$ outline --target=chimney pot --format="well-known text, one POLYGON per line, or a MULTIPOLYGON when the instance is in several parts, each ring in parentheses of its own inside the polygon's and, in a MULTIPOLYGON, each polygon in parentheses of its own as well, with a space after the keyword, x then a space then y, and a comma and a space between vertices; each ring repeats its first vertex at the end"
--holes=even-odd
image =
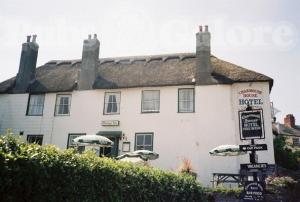
POLYGON ((29 34, 27 37, 27 42, 31 42, 30 41, 31 36, 29 34))
POLYGON ((94 34, 94 39, 97 39, 97 34, 94 34))
POLYGON ((91 35, 89 33, 88 38, 90 41, 91 39, 91 35))
POLYGON ((199 28, 199 32, 202 32, 202 26, 200 24, 199 28))
POLYGON ((205 32, 208 32, 208 25, 205 25, 205 32))
POLYGON ((295 127, 295 116, 294 118, 293 114, 288 114, 284 119, 284 125, 288 127, 293 128, 295 127))
POLYGON ((37 35, 33 35, 32 42, 36 42, 36 39, 37 35))

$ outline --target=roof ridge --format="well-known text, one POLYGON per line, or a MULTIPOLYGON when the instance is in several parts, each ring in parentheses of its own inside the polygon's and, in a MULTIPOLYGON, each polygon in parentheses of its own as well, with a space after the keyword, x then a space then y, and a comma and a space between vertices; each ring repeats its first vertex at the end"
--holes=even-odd
MULTIPOLYGON (((150 61, 154 59, 160 59, 164 61, 165 61, 171 58, 178 57, 178 59, 183 60, 183 59, 196 57, 196 53, 190 52, 186 52, 188 53, 175 53, 161 54, 145 55, 125 56, 109 57, 99 58, 99 61, 103 62, 108 61, 117 62, 126 60, 131 61, 143 60, 150 61)), ((81 59, 75 59, 59 60, 55 59, 57 60, 51 60, 45 63, 45 65, 56 65, 64 63, 68 63, 73 64, 79 63, 83 60, 81 59)), ((211 57, 216 58, 214 55, 211 55, 211 57)))

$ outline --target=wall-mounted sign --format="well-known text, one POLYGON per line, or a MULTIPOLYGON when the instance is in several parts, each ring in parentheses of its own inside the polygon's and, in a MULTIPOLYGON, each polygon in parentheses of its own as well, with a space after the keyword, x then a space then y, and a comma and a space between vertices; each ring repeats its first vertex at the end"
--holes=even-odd
POLYGON ((260 108, 263 104, 262 90, 253 89, 249 88, 251 89, 245 89, 238 92, 239 102, 238 102, 240 106, 249 106, 247 105, 254 106, 260 106, 260 108))
POLYGON ((256 144, 254 145, 239 145, 240 152, 241 151, 260 151, 267 150, 267 144, 256 144))
POLYGON ((130 142, 123 142, 122 147, 122 151, 125 152, 130 152, 130 142))
POLYGON ((248 181, 246 182, 245 183, 244 194, 243 198, 243 202, 263 201, 264 201, 264 183, 262 182, 248 181))
POLYGON ((120 125, 120 121, 116 120, 105 120, 101 122, 101 125, 104 126, 119 126, 120 125))
POLYGON ((241 140, 260 139, 264 139, 265 137, 264 127, 263 118, 263 110, 261 109, 257 109, 259 110, 243 111, 239 111, 239 122, 240 134, 240 138, 241 140))

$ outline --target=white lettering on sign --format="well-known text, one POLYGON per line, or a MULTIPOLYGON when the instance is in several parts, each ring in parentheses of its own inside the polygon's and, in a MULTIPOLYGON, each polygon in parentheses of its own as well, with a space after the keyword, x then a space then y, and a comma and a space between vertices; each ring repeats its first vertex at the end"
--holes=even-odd
POLYGON ((261 90, 253 89, 245 89, 238 92, 239 98, 239 105, 246 105, 255 106, 259 106, 263 105, 262 92, 261 90))
POLYGON ((266 169, 267 168, 267 164, 249 164, 248 167, 250 169, 258 168, 262 168, 266 169))

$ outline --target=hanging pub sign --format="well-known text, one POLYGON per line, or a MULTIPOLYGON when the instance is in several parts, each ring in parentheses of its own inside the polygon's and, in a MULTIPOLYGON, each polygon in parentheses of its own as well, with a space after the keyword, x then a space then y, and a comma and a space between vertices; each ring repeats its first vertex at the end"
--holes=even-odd
POLYGON ((239 121, 240 135, 240 139, 243 140, 260 139, 264 139, 265 137, 264 129, 263 116, 263 110, 261 109, 256 109, 258 110, 244 111, 239 111, 239 121))

